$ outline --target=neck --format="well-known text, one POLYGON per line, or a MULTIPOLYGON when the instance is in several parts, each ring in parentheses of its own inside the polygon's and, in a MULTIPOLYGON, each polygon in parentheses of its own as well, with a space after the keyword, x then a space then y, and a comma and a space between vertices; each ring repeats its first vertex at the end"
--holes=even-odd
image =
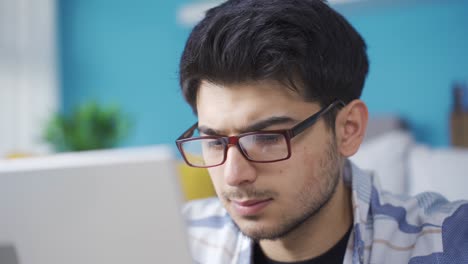
POLYGON ((340 179, 335 192, 327 204, 316 214, 300 225, 300 226, 283 237, 275 240, 264 240, 260 241, 260 246, 266 255, 271 259, 279 261, 288 262, 298 261, 310 259, 318 256, 324 253, 334 246, 347 232, 352 223, 352 216, 351 193, 350 189, 346 187, 342 179, 340 179))

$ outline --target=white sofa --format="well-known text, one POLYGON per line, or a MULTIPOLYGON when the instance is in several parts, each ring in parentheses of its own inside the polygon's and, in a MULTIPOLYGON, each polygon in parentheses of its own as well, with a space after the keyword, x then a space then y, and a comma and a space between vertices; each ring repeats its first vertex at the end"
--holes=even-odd
MULTIPOLYGON (((441 194, 450 200, 468 199, 468 149, 446 148, 432 148, 415 141, 409 131, 398 125, 392 125, 376 133, 371 119, 370 130, 368 133, 373 135, 366 139, 357 153, 350 158, 361 168, 374 171, 374 173, 378 178, 383 189, 397 194, 412 195, 425 191, 433 191, 441 194)), ((379 126, 380 129, 386 126, 379 126)))

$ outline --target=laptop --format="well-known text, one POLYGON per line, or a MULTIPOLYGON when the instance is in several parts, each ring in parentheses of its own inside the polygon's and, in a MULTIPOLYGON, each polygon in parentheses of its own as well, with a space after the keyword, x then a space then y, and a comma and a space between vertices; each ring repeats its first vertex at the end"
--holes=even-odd
POLYGON ((68 264, 191 263, 183 217, 180 212, 182 197, 178 187, 178 180, 173 153, 169 147, 156 146, 140 148, 81 152, 53 155, 45 157, 0 161, 0 264, 68 264))

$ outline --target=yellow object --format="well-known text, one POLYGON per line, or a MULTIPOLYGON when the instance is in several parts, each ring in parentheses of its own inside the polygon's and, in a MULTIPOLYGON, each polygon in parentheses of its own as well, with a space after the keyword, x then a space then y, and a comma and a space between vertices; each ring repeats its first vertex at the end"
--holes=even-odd
POLYGON ((19 152, 15 152, 7 154, 5 158, 8 159, 14 159, 30 157, 32 156, 31 154, 19 152))
POLYGON ((189 166, 184 163, 180 163, 178 166, 178 170, 180 175, 180 179, 182 190, 186 199, 187 200, 191 200, 212 197, 216 195, 207 169, 195 168, 189 166))

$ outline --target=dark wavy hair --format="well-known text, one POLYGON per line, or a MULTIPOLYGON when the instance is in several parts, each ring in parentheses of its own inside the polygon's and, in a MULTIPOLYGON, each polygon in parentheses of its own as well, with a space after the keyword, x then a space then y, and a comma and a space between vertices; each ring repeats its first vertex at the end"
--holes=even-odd
MULTIPOLYGON (((180 61, 180 84, 185 98, 197 115, 196 98, 198 89, 202 80, 224 85, 245 83, 266 80, 275 80, 296 91, 307 101, 316 102, 323 106, 336 99, 347 103, 360 97, 368 70, 369 65, 364 40, 342 15, 333 10, 325 1, 319 0, 231 0, 207 11, 205 18, 194 27, 188 39, 180 61)), ((334 123, 336 113, 326 120, 329 125, 334 123)))

